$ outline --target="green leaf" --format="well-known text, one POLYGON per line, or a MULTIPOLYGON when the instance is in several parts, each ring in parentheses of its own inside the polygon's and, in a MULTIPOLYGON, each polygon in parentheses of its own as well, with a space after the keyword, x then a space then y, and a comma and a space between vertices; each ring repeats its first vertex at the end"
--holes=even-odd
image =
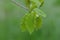
POLYGON ((24 16, 21 21, 21 27, 20 27, 22 31, 22 32, 26 31, 26 21, 25 23, 26 19, 24 17, 26 16, 24 16))
POLYGON ((37 7, 37 8, 41 7, 44 3, 44 0, 26 0, 26 5, 29 10, 30 8, 30 11, 37 7))
POLYGON ((37 13, 33 11, 32 12, 25 15, 22 20, 21 25, 21 30, 26 31, 27 31, 31 34, 33 34, 31 33, 35 31, 33 30, 36 30, 40 28, 41 22, 41 17, 38 15, 37 17, 37 13))
POLYGON ((32 2, 34 2, 37 7, 41 7, 44 3, 44 0, 31 0, 29 1, 33 4, 32 2))
POLYGON ((41 16, 37 17, 36 18, 36 30, 40 29, 42 24, 42 20, 41 16))
POLYGON ((24 32, 26 30, 31 34, 34 30, 35 29, 34 24, 35 17, 35 13, 30 13, 26 14, 22 20, 23 20, 21 26, 21 28, 24 32))
POLYGON ((46 14, 41 10, 37 8, 35 8, 34 11, 40 15, 44 17, 46 17, 46 14))
POLYGON ((41 29, 40 28, 42 24, 42 20, 41 16, 46 17, 46 14, 38 8, 40 7, 38 6, 42 5, 43 1, 44 0, 26 0, 27 4, 27 5, 29 9, 30 10, 28 14, 24 14, 26 15, 22 18, 21 26, 21 30, 24 31, 28 31, 31 35, 33 31, 34 33, 34 29, 35 30, 41 29))
POLYGON ((33 1, 38 8, 41 4, 42 3, 38 1, 40 0, 30 0, 31 4, 33 1))
POLYGON ((31 34, 34 30, 35 27, 34 26, 35 14, 36 13, 29 13, 27 16, 27 20, 26 18, 27 21, 26 22, 27 26, 26 27, 29 33, 31 34))
POLYGON ((38 7, 36 6, 35 2, 31 2, 30 7, 30 11, 31 11, 36 8, 38 7))

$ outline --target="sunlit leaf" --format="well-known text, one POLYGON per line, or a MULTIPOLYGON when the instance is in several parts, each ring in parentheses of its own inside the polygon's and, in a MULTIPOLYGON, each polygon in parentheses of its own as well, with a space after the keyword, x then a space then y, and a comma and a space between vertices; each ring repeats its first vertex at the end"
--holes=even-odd
POLYGON ((34 23, 35 17, 35 13, 30 13, 29 15, 28 13, 26 20, 26 25, 27 23, 26 27, 30 34, 34 31, 34 23))
POLYGON ((22 24, 21 28, 24 32, 25 30, 29 32, 31 34, 33 34, 31 33, 35 31, 33 30, 39 29, 41 24, 41 17, 38 15, 37 17, 37 13, 33 11, 30 13, 26 14, 22 20, 23 20, 21 26, 22 24))
POLYGON ((30 34, 34 31, 34 19, 35 21, 34 17, 35 19, 35 14, 33 13, 28 13, 30 14, 26 14, 23 19, 25 21, 22 21, 23 25, 21 26, 23 31, 24 30, 26 29, 30 34))

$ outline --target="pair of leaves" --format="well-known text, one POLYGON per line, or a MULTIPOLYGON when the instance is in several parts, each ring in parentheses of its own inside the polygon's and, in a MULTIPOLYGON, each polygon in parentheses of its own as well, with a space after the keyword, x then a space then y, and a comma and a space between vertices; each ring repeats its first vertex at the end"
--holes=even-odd
POLYGON ((34 30, 38 30, 41 26, 42 20, 41 21, 41 16, 36 13, 37 12, 32 11, 31 13, 26 14, 23 18, 21 22, 21 30, 24 31, 22 32, 27 31, 31 34, 34 30), (37 17, 37 15, 38 15, 38 16, 37 17))

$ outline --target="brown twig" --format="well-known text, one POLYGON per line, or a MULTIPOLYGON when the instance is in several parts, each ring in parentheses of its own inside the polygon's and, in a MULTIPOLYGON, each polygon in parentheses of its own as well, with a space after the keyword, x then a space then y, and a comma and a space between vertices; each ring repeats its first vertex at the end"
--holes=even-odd
POLYGON ((28 10, 28 8, 17 2, 15 0, 11 0, 12 2, 18 6, 24 8, 27 12, 28 10))

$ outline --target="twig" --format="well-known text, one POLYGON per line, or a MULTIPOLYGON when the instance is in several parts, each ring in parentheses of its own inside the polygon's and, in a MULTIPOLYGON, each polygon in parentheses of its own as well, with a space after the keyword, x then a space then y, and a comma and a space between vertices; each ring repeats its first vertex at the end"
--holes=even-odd
POLYGON ((27 12, 28 10, 28 8, 27 8, 21 4, 15 1, 16 0, 11 0, 12 2, 18 6, 24 8, 27 12))

